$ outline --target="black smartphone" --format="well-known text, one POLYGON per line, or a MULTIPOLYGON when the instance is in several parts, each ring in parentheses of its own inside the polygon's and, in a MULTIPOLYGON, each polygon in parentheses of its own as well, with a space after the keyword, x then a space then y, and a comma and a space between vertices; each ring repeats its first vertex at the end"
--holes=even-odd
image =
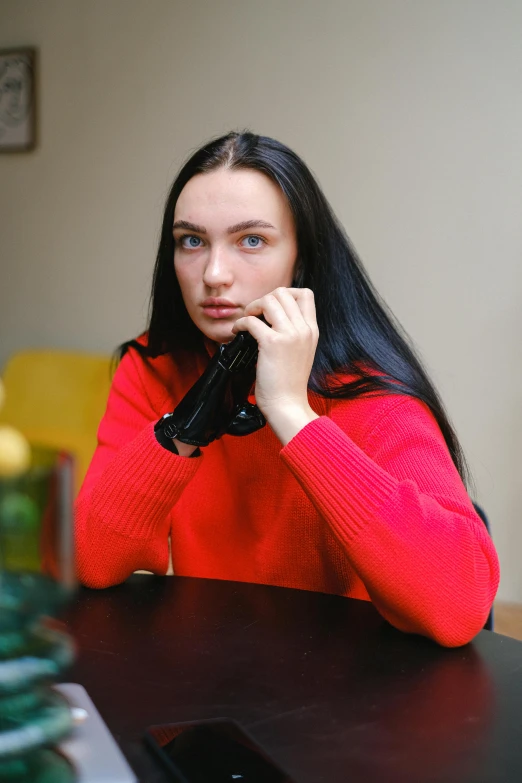
POLYGON ((156 725, 148 728, 144 738, 145 743, 161 760, 175 783, 296 783, 268 755, 237 722, 227 719, 216 719, 185 723, 156 725))

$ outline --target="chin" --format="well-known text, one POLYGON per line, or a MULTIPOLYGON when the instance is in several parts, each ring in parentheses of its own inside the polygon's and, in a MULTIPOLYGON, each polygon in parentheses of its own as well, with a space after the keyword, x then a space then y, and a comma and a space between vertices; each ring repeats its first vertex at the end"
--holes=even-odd
POLYGON ((227 323, 223 323, 212 325, 205 325, 205 328, 201 328, 201 330, 205 336, 210 340, 217 343, 229 343, 235 336, 232 332, 233 322, 229 322, 227 323))

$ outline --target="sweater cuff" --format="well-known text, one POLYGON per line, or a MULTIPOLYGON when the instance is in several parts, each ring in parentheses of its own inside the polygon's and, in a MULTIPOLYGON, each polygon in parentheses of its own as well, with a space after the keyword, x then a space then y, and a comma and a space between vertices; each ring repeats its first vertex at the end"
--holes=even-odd
POLYGON ((361 449, 328 417, 322 416, 308 424, 280 451, 281 456, 321 515, 327 518, 342 539, 350 540, 364 527, 397 490, 400 482, 381 468, 361 449))
POLYGON ((112 508, 118 511, 111 521, 112 529, 121 535, 139 538, 147 538, 153 535, 158 522, 168 514, 184 489, 197 471, 201 461, 197 459, 190 459, 172 454, 161 446, 156 440, 153 423, 144 429, 134 440, 123 447, 115 460, 105 470, 103 478, 92 492, 91 507, 93 513, 99 512, 102 518, 106 517, 105 509, 112 508))

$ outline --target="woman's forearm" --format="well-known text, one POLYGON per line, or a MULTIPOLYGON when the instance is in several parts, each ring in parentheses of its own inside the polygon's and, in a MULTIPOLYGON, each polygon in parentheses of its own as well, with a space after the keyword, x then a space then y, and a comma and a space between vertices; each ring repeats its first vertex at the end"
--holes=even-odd
POLYGON ((77 501, 75 518, 76 530, 77 568, 80 581, 90 587, 104 587, 121 582, 137 569, 144 569, 159 573, 166 573, 168 565, 169 512, 197 470, 200 459, 188 459, 171 453, 157 443, 151 423, 136 438, 121 448, 99 476, 88 476, 77 501))
MULTIPOLYGON (((457 646, 471 640, 484 624, 498 585, 498 561, 493 544, 485 528, 476 516, 463 488, 461 493, 452 475, 448 481, 446 505, 422 489, 422 470, 430 470, 428 461, 417 460, 420 467, 418 483, 413 479, 399 479, 375 462, 357 446, 329 419, 322 417, 301 432, 282 453, 283 458, 341 544, 351 564, 362 580, 373 602, 386 619, 401 630, 423 634, 446 646, 457 646)), ((399 456, 407 450, 395 449, 399 456)))

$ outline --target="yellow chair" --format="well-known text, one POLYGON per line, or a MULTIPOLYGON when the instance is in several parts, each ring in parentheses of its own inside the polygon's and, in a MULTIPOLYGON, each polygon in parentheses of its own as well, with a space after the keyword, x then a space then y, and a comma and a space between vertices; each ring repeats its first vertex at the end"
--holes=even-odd
POLYGON ((55 350, 29 350, 16 353, 8 361, 4 369, 5 402, 0 411, 0 423, 10 424, 18 429, 25 435, 32 446, 67 450, 74 455, 76 462, 76 491, 80 486, 95 449, 97 429, 105 410, 111 379, 111 358, 106 356, 55 350))

